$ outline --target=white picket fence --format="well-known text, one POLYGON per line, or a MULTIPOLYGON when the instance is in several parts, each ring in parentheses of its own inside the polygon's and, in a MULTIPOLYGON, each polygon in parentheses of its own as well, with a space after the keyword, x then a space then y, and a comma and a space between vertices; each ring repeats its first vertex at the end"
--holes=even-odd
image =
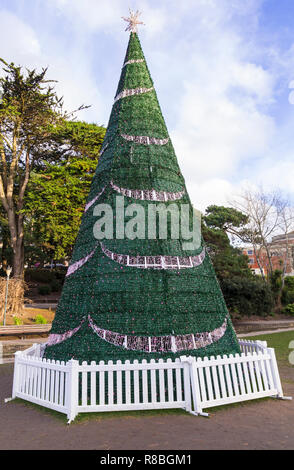
POLYGON ((117 362, 109 361, 106 365, 104 361, 79 364, 75 359, 66 363, 41 359, 41 347, 38 343, 25 351, 15 353, 15 362, 12 399, 18 397, 66 414, 70 423, 79 412, 93 412, 174 408, 181 408, 193 414, 208 415, 202 410, 210 407, 269 396, 284 398, 277 365, 274 349, 267 347, 266 342, 239 340, 242 353, 237 355, 198 358, 183 356, 179 359, 151 360, 117 362))

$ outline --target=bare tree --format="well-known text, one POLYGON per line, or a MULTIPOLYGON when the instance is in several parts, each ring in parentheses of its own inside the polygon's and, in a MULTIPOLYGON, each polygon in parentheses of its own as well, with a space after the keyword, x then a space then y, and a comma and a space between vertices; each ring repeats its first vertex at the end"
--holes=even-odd
POLYGON ((272 237, 281 229, 283 218, 287 207, 287 201, 282 198, 280 190, 274 190, 270 192, 265 192, 261 187, 256 191, 245 189, 237 199, 232 203, 233 207, 245 214, 248 218, 248 222, 247 226, 238 232, 238 236, 243 242, 251 244, 263 279, 266 280, 266 274, 264 268, 266 264, 268 279, 273 272, 271 241, 272 237))

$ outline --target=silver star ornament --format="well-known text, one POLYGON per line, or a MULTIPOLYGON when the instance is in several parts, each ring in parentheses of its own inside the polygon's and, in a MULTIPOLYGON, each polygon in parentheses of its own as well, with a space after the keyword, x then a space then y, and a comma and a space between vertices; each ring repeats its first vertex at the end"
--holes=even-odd
POLYGON ((137 25, 141 24, 144 25, 144 24, 141 20, 140 22, 138 18, 141 14, 137 9, 136 13, 130 9, 129 12, 130 12, 130 16, 128 18, 124 17, 122 17, 123 20, 129 23, 125 31, 130 31, 136 33, 137 33, 137 25))

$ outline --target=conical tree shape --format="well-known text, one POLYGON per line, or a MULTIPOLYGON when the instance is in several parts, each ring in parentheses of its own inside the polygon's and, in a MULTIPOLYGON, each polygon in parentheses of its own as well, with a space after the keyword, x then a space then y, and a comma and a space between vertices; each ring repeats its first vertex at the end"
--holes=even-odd
MULTIPOLYGON (((166 206, 188 204, 191 217, 193 210, 169 135, 165 124, 137 34, 131 32, 128 47, 98 166, 92 184, 60 300, 44 356, 55 360, 66 360, 73 358, 83 361, 115 360, 178 357, 184 354, 199 356, 221 355, 240 352, 235 333, 209 257, 203 245, 194 251, 183 249, 183 239, 159 238, 158 232, 153 239, 145 237, 130 239, 117 232, 117 197, 122 200, 125 209, 134 202, 148 212, 149 205, 157 205, 162 201, 166 206), (98 214, 94 208, 99 204, 108 204, 113 210, 115 218, 113 239, 97 240, 93 233, 98 214)), ((173 229, 169 220, 168 236, 173 229)), ((125 228, 131 217, 126 217, 125 228)))

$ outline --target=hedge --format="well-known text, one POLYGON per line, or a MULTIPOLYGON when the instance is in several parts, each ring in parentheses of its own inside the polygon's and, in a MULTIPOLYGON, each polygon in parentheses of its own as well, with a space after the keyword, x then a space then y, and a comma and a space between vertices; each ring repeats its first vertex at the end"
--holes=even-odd
POLYGON ((224 279, 220 282, 224 297, 226 301, 228 308, 231 312, 238 313, 244 316, 249 316, 253 315, 266 316, 271 313, 274 306, 274 301, 270 286, 263 281, 258 279, 251 279, 234 277, 236 278, 224 279))

